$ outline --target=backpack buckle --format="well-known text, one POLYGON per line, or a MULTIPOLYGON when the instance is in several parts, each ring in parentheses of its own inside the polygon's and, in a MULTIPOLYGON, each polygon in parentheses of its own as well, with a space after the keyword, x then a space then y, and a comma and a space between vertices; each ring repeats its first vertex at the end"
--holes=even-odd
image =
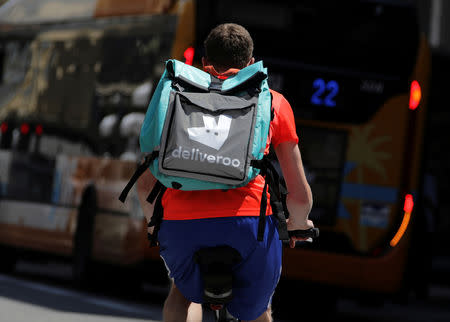
POLYGON ((222 90, 222 86, 223 80, 220 79, 212 75, 211 76, 211 82, 208 89, 211 92, 219 92, 219 94, 222 90))

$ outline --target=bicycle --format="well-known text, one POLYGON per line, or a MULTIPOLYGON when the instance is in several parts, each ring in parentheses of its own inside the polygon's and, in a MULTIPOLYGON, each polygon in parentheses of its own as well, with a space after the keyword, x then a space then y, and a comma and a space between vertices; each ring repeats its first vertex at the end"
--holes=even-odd
MULTIPOLYGON (((226 309, 226 304, 230 302, 233 296, 232 289, 233 279, 232 268, 242 260, 241 256, 237 250, 229 246, 219 246, 215 247, 210 247, 201 249, 195 253, 194 258, 199 265, 204 285, 204 291, 203 296, 204 302, 214 313, 216 322, 239 322, 240 320, 233 317, 226 309)), ((301 230, 289 231, 289 237, 295 236, 296 237, 313 239, 319 236, 319 228, 312 228, 307 230, 301 230)))

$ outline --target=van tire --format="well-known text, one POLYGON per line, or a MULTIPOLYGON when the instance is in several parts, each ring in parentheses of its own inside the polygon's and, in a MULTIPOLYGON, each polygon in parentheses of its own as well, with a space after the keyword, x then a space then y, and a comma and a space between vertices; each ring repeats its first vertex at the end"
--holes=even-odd
POLYGON ((94 233, 95 217, 97 210, 97 198, 95 186, 91 184, 84 189, 78 212, 77 225, 74 237, 73 256, 72 270, 74 281, 78 287, 87 288, 92 280, 93 266, 92 254, 94 233))

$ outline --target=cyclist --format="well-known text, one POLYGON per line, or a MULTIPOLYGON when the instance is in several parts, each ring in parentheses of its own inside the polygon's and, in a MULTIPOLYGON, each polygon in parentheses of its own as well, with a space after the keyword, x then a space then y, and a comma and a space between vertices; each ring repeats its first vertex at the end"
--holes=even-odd
MULTIPOLYGON (((258 176, 245 187, 226 190, 184 191, 167 188, 162 200, 164 214, 159 233, 160 254, 166 265, 173 283, 163 309, 163 321, 201 321, 201 306, 192 303, 202 303, 202 289, 199 269, 194 260, 194 253, 202 248, 226 245, 233 247, 240 253, 242 260, 234 269, 233 299, 227 306, 228 311, 237 318, 244 321, 272 321, 270 303, 281 274, 282 245, 276 227, 276 223, 268 206, 264 241, 257 241, 258 221, 261 197, 264 185, 264 177, 258 176)), ((288 222, 288 230, 306 230, 315 226, 308 218, 312 205, 312 194, 303 169, 293 112, 289 103, 281 94, 272 90, 274 115, 270 128, 266 150, 268 154, 270 143, 273 146, 281 167, 288 190, 287 205, 290 215, 288 222)), ((255 62, 253 55, 253 41, 248 31, 240 25, 228 23, 219 25, 211 30, 204 43, 205 55, 202 59, 203 67, 206 72, 223 79, 234 75, 241 69, 255 62)), ((150 219, 153 207, 145 200, 155 181, 149 170, 138 180, 138 193, 147 218, 150 219)), ((296 240, 306 240, 302 238, 291 237, 290 246, 294 248, 296 240)))

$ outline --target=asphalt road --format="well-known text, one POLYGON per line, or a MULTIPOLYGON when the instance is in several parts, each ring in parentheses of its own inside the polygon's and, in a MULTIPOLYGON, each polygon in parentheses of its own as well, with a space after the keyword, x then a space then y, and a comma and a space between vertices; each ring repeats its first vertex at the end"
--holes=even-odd
POLYGON ((98 295, 94 295, 62 286, 56 286, 41 282, 32 281, 22 278, 0 275, 0 322, 7 322, 81 322, 110 322, 141 321, 154 322, 162 320, 161 307, 157 305, 142 305, 98 295))
MULTIPOLYGON (((41 264, 27 263, 21 262, 18 266, 15 273, 7 275, 0 273, 0 322, 104 322, 133 322, 142 321, 151 322, 162 321, 162 305, 167 289, 163 287, 145 284, 132 294, 127 290, 100 289, 86 290, 76 288, 70 281, 70 267, 59 263, 41 264)), ((406 304, 401 304, 388 301, 377 306, 362 306, 352 299, 339 299, 333 321, 352 322, 360 321, 401 322, 450 322, 450 286, 433 284, 430 289, 430 294, 428 300, 420 300, 412 296, 406 304)), ((301 317, 293 319, 275 319, 275 322, 285 322, 302 321, 301 317)), ((206 315, 203 322, 212 321, 211 316, 206 315)))

